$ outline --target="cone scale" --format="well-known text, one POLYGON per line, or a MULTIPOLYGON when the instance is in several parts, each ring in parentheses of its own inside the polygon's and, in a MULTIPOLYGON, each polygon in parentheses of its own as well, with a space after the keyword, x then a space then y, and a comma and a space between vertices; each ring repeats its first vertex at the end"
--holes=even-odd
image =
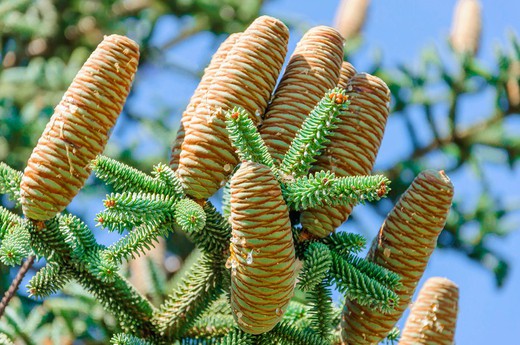
POLYGON ((30 157, 21 182, 21 201, 24 214, 30 219, 45 221, 62 212, 83 186, 91 171, 90 163, 97 155, 102 153, 108 139, 109 133, 122 109, 127 96, 137 68, 139 57, 139 49, 137 44, 124 36, 112 35, 105 38, 87 60, 60 101, 30 157))
POLYGON ((270 169, 263 165, 251 162, 244 162, 231 179, 230 196, 232 235, 230 249, 231 254, 227 262, 227 267, 231 268, 231 306, 235 320, 240 328, 247 333, 258 334, 271 330, 281 319, 293 294, 295 279, 295 254, 288 209, 283 199, 280 187, 270 169))

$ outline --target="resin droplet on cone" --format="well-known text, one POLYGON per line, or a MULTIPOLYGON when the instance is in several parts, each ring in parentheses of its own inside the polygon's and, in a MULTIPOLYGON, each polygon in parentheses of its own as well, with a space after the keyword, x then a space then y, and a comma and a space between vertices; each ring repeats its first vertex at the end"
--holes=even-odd
POLYGON ((280 321, 293 294, 295 279, 295 253, 288 210, 282 196, 280 186, 269 168, 258 163, 244 162, 231 179, 230 194, 232 237, 230 247, 231 254, 226 264, 231 270, 231 306, 235 320, 240 328, 247 333, 258 334, 269 331, 280 321))
POLYGON ((244 108, 252 117, 255 124, 259 123, 272 93, 285 58, 289 33, 287 27, 280 21, 272 17, 262 16, 254 21, 239 37, 215 76, 206 96, 199 105, 186 131, 179 162, 179 166, 176 172, 184 186, 188 195, 200 199, 208 198, 224 185, 227 179, 238 162, 238 158, 229 140, 225 122, 225 112, 236 106, 244 108))
POLYGON ((343 40, 341 36, 335 29, 324 26, 318 26, 307 31, 298 44, 292 55, 272 100, 266 112, 264 121, 260 129, 260 133, 269 150, 275 162, 280 163, 299 129, 309 114, 328 90, 334 88, 338 82, 343 55, 343 40))
POLYGON ((408 317, 398 345, 428 345, 432 344, 445 345, 453 345, 458 311, 458 305, 459 291, 457 285, 446 278, 434 277, 428 279, 420 291, 416 301, 412 305, 410 314, 408 317))
MULTIPOLYGON (((331 139, 322 153, 314 164, 312 171, 328 170, 333 172, 339 177, 358 175, 369 175, 373 167, 383 136, 389 111, 390 92, 386 84, 380 78, 364 73, 360 73, 352 77, 346 86, 346 93, 350 101, 348 109, 340 114, 341 120, 338 124, 331 139)), ((318 208, 313 208, 303 211, 301 215, 301 223, 303 228, 315 236, 322 238, 327 236, 343 223, 351 213, 353 205, 346 206, 326 206, 318 208)))
POLYGON ((137 68, 139 56, 139 46, 127 37, 116 35, 112 35, 105 38, 87 60, 60 101, 30 157, 21 182, 21 201, 23 211, 26 217, 36 220, 48 220, 65 209, 84 184, 90 173, 90 162, 103 151, 109 136, 109 132, 114 125, 123 107, 137 68))
POLYGON ((445 224, 452 201, 453 193, 453 185, 447 176, 442 172, 427 170, 418 175, 396 204, 385 220, 367 255, 367 259, 400 275, 402 286, 397 292, 400 299, 394 311, 387 314, 360 305, 353 301, 347 300, 342 314, 342 340, 344 344, 354 345, 377 344, 388 334, 409 304, 416 287, 425 269, 431 254, 436 247, 437 239, 445 224))

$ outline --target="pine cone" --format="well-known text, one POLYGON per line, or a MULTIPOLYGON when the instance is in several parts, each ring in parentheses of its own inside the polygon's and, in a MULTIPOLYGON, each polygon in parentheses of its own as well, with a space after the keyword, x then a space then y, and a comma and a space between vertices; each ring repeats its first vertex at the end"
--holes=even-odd
POLYGON ((457 285, 445 278, 435 277, 427 280, 421 289, 419 295, 411 308, 411 312, 407 319, 399 344, 402 345, 425 345, 429 344, 448 345, 454 344, 454 337, 457 319, 459 291, 457 285))
POLYGON ((355 67, 347 61, 343 61, 340 72, 340 77, 337 86, 346 89, 350 80, 357 74, 355 67))
POLYGON ((350 39, 359 36, 366 20, 370 0, 341 0, 341 1, 336 11, 335 26, 345 39, 350 39))
POLYGON ((178 130, 176 139, 172 148, 170 163, 170 167, 174 170, 178 168, 181 150, 185 135, 185 128, 189 126, 190 121, 196 112, 197 107, 203 100, 206 97, 210 87, 220 67, 226 58, 229 52, 240 36, 240 32, 229 36, 220 46, 213 56, 207 68, 205 69, 204 74, 199 84, 194 92, 186 109, 182 115, 181 124, 178 130))
POLYGON ((340 77, 340 71, 343 55, 343 40, 341 36, 335 29, 324 26, 319 26, 311 29, 306 33, 298 44, 288 64, 281 81, 267 110, 263 124, 260 129, 260 133, 268 148, 275 162, 281 162, 291 143, 304 121, 309 114, 328 90, 335 87, 340 77))
POLYGON ((269 331, 280 321, 293 294, 295 282, 295 254, 288 209, 283 199, 280 187, 273 174, 265 165, 244 161, 231 180, 231 211, 232 237, 230 247, 231 255, 226 265, 231 268, 231 307, 237 324, 244 331, 255 335, 269 331))
MULTIPOLYGON (((313 171, 328 170, 333 172, 339 177, 358 175, 369 175, 374 164, 383 136, 389 111, 390 92, 386 84, 380 78, 364 73, 360 73, 351 78, 346 88, 350 104, 346 112, 342 116, 334 135, 322 154, 317 160, 314 165, 313 171)), ((327 236, 343 223, 351 213, 353 205, 347 206, 331 206, 309 209, 301 213, 301 223, 304 229, 316 236, 322 238, 327 236)))
POLYGON ((225 119, 225 112, 235 106, 243 107, 252 117, 253 121, 257 124, 266 108, 271 94, 274 88, 287 51, 288 29, 283 23, 274 18, 263 16, 254 21, 238 39, 214 78, 205 98, 198 106, 196 113, 192 118, 183 143, 177 173, 188 194, 193 197, 202 199, 209 198, 224 184, 238 162, 238 158, 231 145, 226 128, 225 119))
POLYGON ((383 314, 376 310, 361 306, 354 301, 346 301, 342 316, 342 339, 345 344, 376 344, 384 338, 399 319, 409 303, 419 280, 436 245, 438 236, 444 227, 451 204, 453 195, 453 187, 448 177, 442 172, 428 170, 419 174, 388 215, 372 245, 367 258, 371 261, 400 275, 403 286, 397 292, 400 298, 395 310, 388 314, 383 314))
POLYGON ((139 46, 127 37, 112 34, 103 40, 82 67, 59 103, 30 157, 21 182, 21 199, 23 211, 26 217, 36 220, 48 220, 66 207, 83 186, 90 173, 90 161, 103 151, 109 136, 109 132, 114 125, 129 92, 138 63, 139 55, 139 46))
POLYGON ((477 54, 479 48, 481 33, 481 29, 482 25, 481 20, 481 6, 479 0, 459 0, 456 6, 454 13, 450 41, 454 50, 459 53, 467 53, 473 56, 477 54))

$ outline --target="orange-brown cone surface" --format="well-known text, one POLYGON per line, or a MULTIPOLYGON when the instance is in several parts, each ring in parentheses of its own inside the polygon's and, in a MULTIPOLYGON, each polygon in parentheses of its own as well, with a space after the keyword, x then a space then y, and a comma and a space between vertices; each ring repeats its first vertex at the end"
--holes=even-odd
POLYGON ((234 317, 239 327, 245 332, 257 334, 269 331, 280 321, 293 294, 295 279, 295 254, 288 209, 283 199, 280 187, 270 169, 263 165, 251 162, 244 162, 231 179, 230 195, 232 234, 230 249, 231 255, 226 265, 231 268, 231 305, 234 317))
POLYGON ((194 115, 197 107, 207 95, 209 89, 218 70, 224 61, 227 55, 240 36, 240 32, 229 36, 220 46, 213 56, 207 68, 205 69, 204 74, 192 97, 186 109, 182 115, 181 124, 178 130, 175 142, 173 143, 170 163, 170 167, 175 171, 178 167, 181 150, 185 135, 185 130, 189 125, 191 119, 194 115))
POLYGON ((413 304, 411 308, 411 312, 407 319, 399 344, 400 345, 453 345, 458 311, 458 305, 459 291, 457 285, 445 278, 435 277, 428 279, 420 291, 417 299, 413 304))
MULTIPOLYGON (((387 86, 380 78, 365 73, 361 73, 353 76, 348 83, 346 88, 350 103, 348 109, 344 112, 331 140, 327 145, 323 153, 314 164, 313 171, 328 170, 333 172, 339 177, 358 175, 369 175, 373 167, 383 136, 389 111, 390 92, 387 86)), ((353 205, 343 206, 339 205, 309 209, 301 213, 301 222, 304 229, 318 237, 326 237, 345 221, 352 211, 353 205)))
POLYGON ((343 61, 340 72, 340 77, 337 86, 343 88, 343 89, 347 89, 348 82, 357 74, 356 70, 352 64, 346 61, 343 61))
POLYGON ((335 26, 345 39, 350 39, 359 35, 365 23, 370 2, 370 0, 341 0, 341 1, 336 11, 335 26))
POLYGON ((281 81, 267 110, 263 124, 260 129, 260 133, 274 160, 280 163, 288 149, 297 132, 309 114, 328 90, 334 88, 338 83, 343 55, 343 40, 341 36, 335 29, 325 26, 319 26, 311 29, 306 33, 298 44, 288 64, 281 81))
POLYGON ((254 21, 240 36, 213 79, 207 95, 199 105, 187 128, 181 152, 177 174, 190 196, 201 199, 210 197, 223 185, 238 162, 237 156, 231 145, 225 125, 225 112, 235 106, 241 106, 251 115, 254 122, 258 124, 273 91, 287 51, 288 29, 282 22, 272 17, 262 16, 254 21))
POLYGON ((127 37, 116 35, 112 35, 105 38, 87 60, 60 101, 30 157, 21 182, 21 201, 23 211, 26 217, 36 220, 48 220, 66 207, 82 187, 90 173, 89 162, 102 152, 109 137, 109 133, 122 109, 127 96, 137 68, 139 56, 139 46, 127 37))
POLYGON ((480 40, 482 23, 481 14, 481 6, 479 0, 459 0, 455 8, 451 33, 450 40, 454 50, 459 53, 468 53, 472 55, 476 55, 478 51, 480 40))
POLYGON ((384 314, 380 312, 347 300, 342 315, 342 343, 351 345, 378 344, 390 331, 408 306, 417 284, 421 277, 437 242, 437 238, 444 226, 451 205, 453 194, 453 187, 448 177, 442 172, 428 170, 419 174, 388 215, 372 245, 367 258, 371 261, 396 273, 401 276, 402 288, 396 291, 400 298, 395 310, 388 314, 384 314))

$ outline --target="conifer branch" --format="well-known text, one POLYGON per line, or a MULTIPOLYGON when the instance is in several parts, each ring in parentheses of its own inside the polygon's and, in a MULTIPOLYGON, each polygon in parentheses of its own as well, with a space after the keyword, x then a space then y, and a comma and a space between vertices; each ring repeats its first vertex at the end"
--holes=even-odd
POLYGON ((332 256, 333 262, 331 270, 331 277, 340 291, 345 294, 345 296, 351 300, 356 300, 357 303, 379 310, 385 314, 393 310, 399 301, 398 295, 393 291, 379 282, 360 271, 355 267, 344 259, 332 252, 332 256))
POLYGON ((174 214, 175 222, 181 227, 184 232, 191 233, 197 232, 203 229, 206 223, 206 215, 202 207, 197 203, 190 199, 186 198, 179 201, 175 206, 175 210, 174 214))
POLYGON ((196 318, 211 302, 215 301, 222 292, 221 288, 224 270, 222 257, 207 254, 203 254, 195 264, 185 278, 161 306, 154 316, 154 323, 161 334, 166 335, 171 338, 176 338, 184 333, 195 322, 196 318))
POLYGON ((241 161, 251 161, 265 165, 273 169, 274 165, 273 160, 268 150, 255 125, 245 110, 240 107, 236 107, 226 113, 226 125, 229 136, 233 145, 236 149, 239 157, 241 161))
POLYGON ((7 194, 11 200, 15 202, 18 206, 20 203, 20 184, 22 179, 23 173, 12 168, 5 163, 0 161, 0 194, 7 194))
POLYGON ((304 291, 309 291, 313 289, 324 280, 332 264, 332 257, 329 249, 324 243, 315 242, 310 244, 305 253, 305 258, 304 265, 299 277, 298 286, 304 291))
POLYGON ((330 142, 329 136, 332 135, 332 130, 336 128, 336 124, 339 120, 340 112, 347 108, 349 102, 347 97, 345 91, 339 88, 335 88, 327 92, 317 105, 311 112, 296 135, 288 151, 284 157, 280 168, 282 172, 288 175, 292 175, 296 178, 304 176, 309 172, 311 165, 315 162, 317 157, 325 147, 326 143, 330 142))
POLYGON ((155 345, 155 343, 136 337, 135 336, 123 333, 118 333, 120 334, 115 334, 111 339, 111 344, 116 345, 155 345))
POLYGON ((327 237, 323 238, 321 241, 324 243, 332 250, 342 257, 343 257, 349 254, 355 254, 361 252, 366 245, 366 239, 361 235, 353 233, 343 232, 336 232, 327 237))
POLYGON ((291 301, 288 306, 286 311, 283 317, 283 321, 287 324, 302 329, 310 327, 310 321, 307 316, 309 315, 310 307, 306 304, 294 301, 291 301))
POLYGON ((0 206, 0 240, 2 240, 6 234, 12 232, 14 228, 22 224, 23 224, 23 219, 19 216, 10 211, 4 207, 0 206))
POLYGON ((174 171, 167 165, 163 163, 158 163, 160 164, 155 165, 152 174, 154 175, 154 179, 162 182, 167 186, 169 191, 173 192, 173 194, 168 194, 179 198, 177 199, 183 198, 186 196, 184 192, 183 187, 180 181, 174 171))
POLYGON ((4 333, 0 333, 0 344, 3 345, 14 345, 14 344, 10 338, 5 334, 4 333))
POLYGON ((250 334, 244 332, 238 329, 234 329, 234 330, 230 332, 224 337, 218 341, 217 340, 216 345, 251 345, 256 344, 255 340, 257 337, 250 334))
POLYGON ((31 296, 42 298, 57 292, 63 288, 72 278, 72 275, 69 271, 69 266, 53 263, 47 263, 47 265, 42 268, 32 277, 27 286, 28 291, 31 296))
POLYGON ((71 253, 71 257, 74 261, 79 262, 86 256, 104 247, 97 243, 93 233, 84 222, 74 215, 68 214, 59 218, 59 226, 60 230, 65 236, 65 240, 69 245, 72 251, 71 253))
POLYGON ((383 267, 365 259, 350 254, 344 257, 346 261, 357 269, 364 274, 373 279, 377 281, 390 289, 395 290, 399 289, 402 285, 400 282, 400 276, 396 273, 389 270, 383 267))
POLYGON ((369 176, 359 176, 337 177, 331 172, 321 171, 313 175, 305 176, 298 178, 293 182, 284 184, 282 188, 286 202, 291 209, 300 210, 326 205, 334 206, 337 205, 350 205, 361 202, 378 200, 386 195, 390 189, 387 186, 389 182, 387 178, 381 175, 369 176))
POLYGON ((36 257, 30 255, 20 268, 16 276, 12 282, 9 288, 5 293, 0 303, 0 320, 3 315, 8 304, 15 294, 21 282, 25 275, 32 266, 36 257))
POLYGON ((72 250, 68 242, 65 234, 60 231, 59 226, 59 218, 62 216, 58 216, 46 221, 37 221, 27 222, 25 225, 30 235, 31 241, 31 246, 37 255, 44 256, 47 260, 51 260, 56 262, 67 261, 70 257, 72 250))
POLYGON ((299 329, 286 323, 282 321, 278 324, 277 324, 273 330, 260 336, 260 343, 264 344, 275 344, 279 341, 285 345, 298 345, 302 344, 325 345, 330 345, 329 341, 323 339, 317 334, 313 331, 309 329, 299 329))
POLYGON ((315 286, 309 293, 309 299, 311 306, 309 313, 311 322, 310 327, 316 331, 316 333, 320 335, 322 339, 326 340, 330 338, 330 335, 333 328, 333 324, 334 312, 332 304, 332 299, 330 289, 326 281, 322 281, 315 286))
POLYGON ((17 225, 8 232, 1 242, 0 251, 0 261, 7 265, 13 266, 21 263, 22 260, 32 254, 32 250, 30 246, 30 235, 25 226, 17 225))
POLYGON ((192 238, 196 245, 208 253, 213 253, 217 254, 221 253, 229 248, 229 241, 231 237, 231 227, 229 224, 209 201, 206 201, 203 207, 206 214, 206 225, 201 231, 193 233, 192 238))
POLYGON ((225 336, 227 334, 237 326, 232 315, 231 314, 209 313, 210 314, 205 314, 197 318, 192 327, 186 332, 185 336, 192 338, 213 338, 225 336))

